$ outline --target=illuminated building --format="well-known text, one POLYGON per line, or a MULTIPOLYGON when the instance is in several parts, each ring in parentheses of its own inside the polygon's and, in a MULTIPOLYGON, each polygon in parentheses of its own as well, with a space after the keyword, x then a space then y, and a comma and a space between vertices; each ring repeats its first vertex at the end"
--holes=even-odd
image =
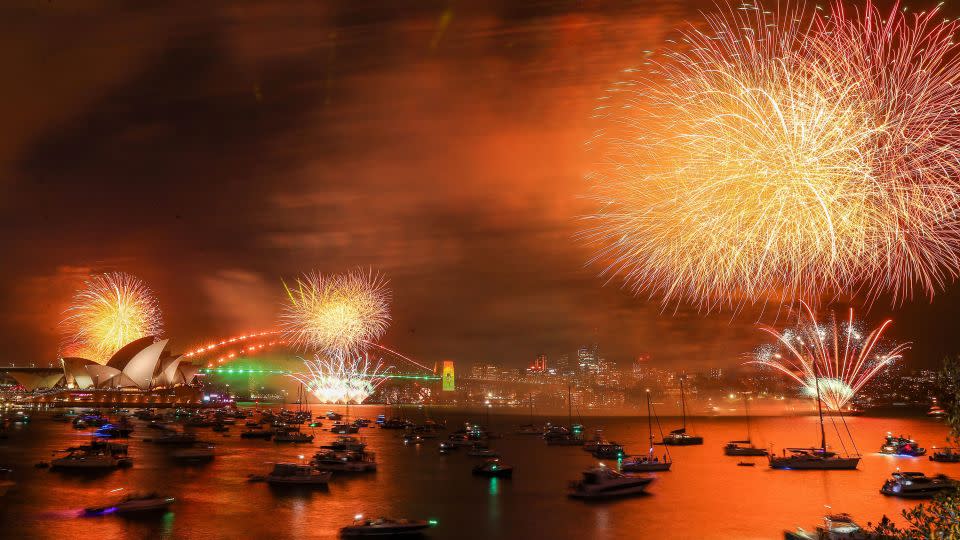
POLYGON ((444 360, 442 366, 442 391, 455 391, 455 383, 454 362, 450 360, 444 360))

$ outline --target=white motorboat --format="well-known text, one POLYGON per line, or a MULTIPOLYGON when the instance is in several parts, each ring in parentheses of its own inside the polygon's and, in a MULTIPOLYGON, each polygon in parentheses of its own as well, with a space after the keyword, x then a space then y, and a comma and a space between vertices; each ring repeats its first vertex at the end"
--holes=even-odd
POLYGON ((942 491, 954 488, 958 482, 942 474, 930 477, 921 472, 895 472, 883 485, 880 491, 883 495, 905 498, 931 498, 942 491))
POLYGON ((302 465, 294 463, 277 463, 272 471, 265 477, 265 481, 269 484, 273 485, 298 486, 326 486, 332 475, 330 471, 318 471, 309 465, 302 465))
POLYGON ((794 531, 784 531, 784 540, 868 540, 874 537, 862 529, 859 525, 854 522, 849 514, 842 513, 824 516, 824 526, 818 526, 809 531, 799 527, 794 531))
POLYGON ((643 494, 654 478, 624 475, 601 464, 584 472, 582 481, 571 483, 569 497, 583 499, 602 499, 643 494))

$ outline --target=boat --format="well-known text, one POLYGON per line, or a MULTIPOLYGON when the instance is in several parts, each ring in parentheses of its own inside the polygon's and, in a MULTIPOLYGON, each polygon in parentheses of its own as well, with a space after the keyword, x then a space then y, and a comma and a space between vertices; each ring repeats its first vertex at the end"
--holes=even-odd
POLYGON ((119 459, 109 453, 100 452, 78 451, 72 451, 66 456, 51 460, 50 465, 51 469, 58 470, 111 470, 117 468, 119 464, 119 459))
POLYGON ((164 511, 168 509, 175 501, 175 497, 168 497, 159 495, 155 493, 148 493, 146 494, 132 494, 125 497, 119 501, 113 504, 99 507, 91 507, 84 510, 85 515, 92 516, 112 514, 112 513, 123 514, 142 513, 164 511))
POLYGON ((930 477, 921 472, 894 472, 891 478, 885 481, 880 491, 883 495, 905 498, 931 498, 942 491, 956 487, 956 481, 942 474, 930 477))
POLYGON ((269 484, 274 485, 299 486, 326 486, 332 474, 330 471, 319 471, 310 465, 304 465, 293 463, 277 463, 272 471, 265 477, 265 481, 269 484))
POLYGON ((132 465, 132 460, 127 453, 127 445, 114 443, 98 440, 94 440, 92 444, 68 448, 66 456, 51 460, 50 468, 56 470, 111 470, 119 467, 132 465))
POLYGON ((500 463, 499 459, 491 459, 480 465, 473 467, 472 474, 475 475, 493 478, 512 478, 513 466, 500 463))
POLYGON ((945 447, 940 449, 934 448, 933 454, 929 456, 930 461, 949 463, 960 463, 960 450, 949 447, 945 447))
POLYGON ((653 481, 653 477, 627 476, 600 464, 585 471, 581 481, 571 483, 569 497, 581 499, 602 499, 644 494, 649 484, 653 481))
POLYGON ((518 435, 542 435, 544 431, 543 427, 539 427, 533 423, 534 414, 533 413, 533 403, 532 392, 528 394, 530 419, 530 423, 521 425, 513 432, 518 435))
POLYGON ((768 459, 770 468, 781 470, 856 470, 860 460, 860 456, 842 457, 833 452, 827 451, 823 448, 785 448, 781 456, 769 455, 768 459))
POLYGON ((328 420, 335 421, 339 421, 342 419, 342 415, 333 411, 326 411, 325 416, 328 420))
POLYGON ((755 447, 748 438, 747 440, 733 441, 729 441, 723 448, 725 456, 767 456, 769 452, 765 449, 755 447))
POLYGON ((737 463, 737 466, 744 467, 753 467, 757 464, 753 462, 741 461, 737 463))
POLYGON ((603 437, 601 429, 596 429, 592 438, 587 440, 583 442, 582 450, 586 452, 593 453, 599 445, 609 444, 609 442, 603 437))
POLYGON ((245 431, 240 434, 240 437, 246 439, 259 439, 270 440, 273 436, 273 432, 268 430, 260 429, 250 429, 245 431))
POLYGON ((916 441, 904 436, 893 436, 888 432, 884 442, 880 449, 880 453, 883 454, 915 457, 925 455, 926 449, 919 446, 916 441))
POLYGON ((406 429, 410 423, 406 420, 394 417, 384 421, 379 425, 383 429, 406 429))
POLYGON ((819 417, 819 424, 821 435, 821 444, 819 448, 785 448, 781 456, 768 455, 768 459, 770 468, 780 470, 853 470, 857 469, 861 457, 857 455, 842 457, 833 452, 827 450, 823 417, 822 403, 820 393, 819 378, 814 370, 817 406, 819 417))
POLYGON ((341 423, 333 425, 329 430, 331 433, 340 434, 354 434, 359 432, 359 427, 355 425, 341 423))
POLYGON ((366 443, 356 437, 345 436, 341 436, 327 445, 322 445, 321 448, 336 451, 346 451, 363 452, 366 447, 366 443))
POLYGON ((680 381, 680 391, 682 415, 682 427, 671 431, 667 436, 663 437, 661 444, 666 445, 678 446, 699 445, 703 445, 703 438, 700 436, 688 434, 686 430, 686 412, 683 379, 681 376, 680 381))
POLYGON ((418 535, 424 530, 436 525, 436 521, 397 519, 382 517, 372 520, 363 519, 361 515, 356 516, 352 525, 341 528, 340 532, 343 537, 387 536, 418 535))
POLYGON ((197 442, 188 447, 175 449, 171 451, 170 456, 175 460, 182 462, 196 463, 201 462, 205 462, 213 460, 215 456, 215 445, 211 443, 197 442))
POLYGON ((568 394, 567 398, 568 408, 568 421, 569 429, 562 426, 551 426, 544 432, 543 437, 547 445, 552 446, 579 446, 584 445, 584 441, 582 437, 582 426, 574 425, 572 421, 572 386, 568 382, 568 394))
POLYGON ((629 456, 621 461, 619 469, 623 472, 658 472, 669 471, 672 464, 669 448, 665 447, 665 453, 662 459, 654 454, 654 437, 652 429, 653 420, 656 419, 659 430, 660 426, 659 419, 651 403, 649 390, 647 391, 648 425, 649 449, 646 455, 629 456))
POLYGON ((577 436, 562 426, 557 427, 551 427, 543 436, 544 439, 547 445, 554 446, 580 446, 584 444, 583 439, 577 436))
POLYGON ((314 440, 314 436, 303 433, 299 431, 285 431, 276 433, 272 436, 275 443, 310 443, 314 440))
POLYGON ((223 423, 217 423, 212 427, 212 431, 215 432, 223 433, 229 431, 229 427, 223 423))
POLYGON ((865 531, 853 521, 849 514, 843 513, 824 516, 824 525, 815 527, 809 531, 799 528, 794 531, 784 531, 784 540, 871 540, 875 537, 865 531))
POLYGON ((730 456, 765 456, 769 454, 766 449, 755 447, 751 440, 750 418, 749 414, 748 401, 745 394, 743 394, 745 415, 747 431, 747 438, 743 440, 733 440, 728 442, 723 449, 725 455, 730 456))
POLYGON ((337 452, 329 451, 318 452, 314 457, 311 463, 317 470, 326 471, 348 473, 356 473, 375 472, 377 467, 374 453, 358 452, 337 452))
POLYGON ((597 458, 604 459, 621 459, 624 455, 624 450, 623 446, 615 442, 608 442, 606 443, 595 445, 592 455, 597 458))

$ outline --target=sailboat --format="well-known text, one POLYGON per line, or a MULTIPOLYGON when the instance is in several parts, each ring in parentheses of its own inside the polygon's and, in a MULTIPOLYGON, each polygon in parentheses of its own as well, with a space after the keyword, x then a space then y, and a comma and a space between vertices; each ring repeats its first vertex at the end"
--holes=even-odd
MULTIPOLYGON (((655 413, 652 408, 650 400, 650 393, 648 389, 647 397, 649 444, 648 454, 641 456, 631 456, 621 462, 621 471, 626 472, 645 472, 668 471, 672 465, 672 461, 669 453, 669 449, 665 449, 666 452, 662 461, 654 455, 654 438, 652 428, 652 418, 655 413)), ((659 420, 657 417, 658 429, 659 427, 659 420)))
POLYGON ((530 423, 521 425, 515 432, 515 434, 522 435, 543 435, 543 429, 535 425, 533 421, 534 417, 533 412, 533 405, 532 392, 528 394, 530 413, 530 423))
POLYGON ((558 426, 551 427, 542 435, 548 445, 555 445, 578 446, 585 444, 581 436, 580 433, 573 424, 572 419, 572 392, 571 385, 568 381, 568 422, 569 428, 558 426))
POLYGON ((724 447, 724 454, 730 456, 764 456, 768 455, 767 450, 760 448, 756 448, 751 441, 750 420, 748 405, 748 401, 744 393, 744 402, 747 430, 747 438, 744 440, 733 440, 728 442, 724 447))
POLYGON ((703 445, 703 439, 701 436, 691 435, 686 432, 686 418, 683 379, 680 379, 681 401, 683 423, 680 429, 673 430, 665 437, 663 437, 662 444, 667 445, 675 445, 679 446, 692 445, 703 445))
POLYGON ((821 435, 821 444, 819 448, 784 448, 782 456, 768 455, 770 467, 774 469, 789 470, 793 469, 806 470, 852 470, 856 469, 861 458, 859 455, 843 457, 839 456, 834 452, 828 451, 826 445, 822 405, 819 386, 819 381, 815 368, 814 371, 817 402, 821 435))

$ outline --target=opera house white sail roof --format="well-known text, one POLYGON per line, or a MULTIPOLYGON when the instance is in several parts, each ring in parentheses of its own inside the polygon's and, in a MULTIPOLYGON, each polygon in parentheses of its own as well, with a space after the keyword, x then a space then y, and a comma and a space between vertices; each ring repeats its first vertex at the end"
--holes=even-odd
POLYGON ((169 339, 157 340, 155 336, 148 336, 131 342, 119 350, 103 365, 81 358, 64 358, 62 361, 66 386, 77 388, 136 388, 144 390, 188 384, 198 372, 196 366, 181 362, 182 355, 172 356, 166 349, 169 339))

